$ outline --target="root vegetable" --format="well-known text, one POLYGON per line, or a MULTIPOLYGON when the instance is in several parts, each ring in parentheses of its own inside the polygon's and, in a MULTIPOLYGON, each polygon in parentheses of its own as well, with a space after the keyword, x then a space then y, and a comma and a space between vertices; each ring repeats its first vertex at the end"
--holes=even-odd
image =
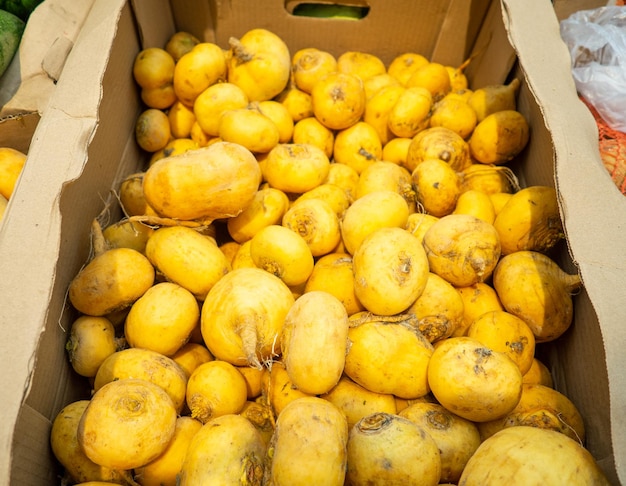
POLYGON ((78 400, 69 403, 62 409, 58 413, 53 420, 50 433, 50 444, 54 456, 64 468, 64 476, 73 483, 92 482, 100 482, 108 484, 112 482, 120 484, 133 484, 130 471, 114 469, 97 464, 87 457, 78 440, 77 433, 80 420, 85 410, 89 404, 89 400, 78 400))
POLYGON ((420 54, 412 52, 405 52, 393 58, 388 67, 387 72, 396 78, 403 85, 405 85, 412 74, 420 67, 430 62, 427 58, 420 54))
POLYGON ((405 229, 411 233, 422 243, 423 241, 423 237, 426 232, 439 218, 430 214, 417 212, 409 215, 405 229))
POLYGON ((212 238, 204 235, 194 229, 182 226, 172 226, 158 228, 148 241, 146 247, 146 255, 155 268, 169 281, 176 284, 190 292, 197 299, 201 301, 205 299, 208 292, 229 270, 229 264, 226 257, 212 238))
POLYGON ((427 374, 429 362, 434 349, 431 343, 416 330, 393 318, 368 314, 351 316, 351 327, 348 334, 349 346, 345 364, 344 373, 354 381, 365 388, 376 393, 390 394, 403 398, 410 399, 422 397, 430 391, 427 374))
POLYGON ((227 54, 227 77, 228 81, 240 87, 246 94, 250 101, 263 101, 272 99, 283 91, 288 84, 291 72, 291 55, 285 42, 274 33, 262 28, 257 28, 247 31, 239 40, 231 36, 229 43, 230 48, 227 54))
POLYGON ((339 408, 343 412, 347 419, 349 429, 351 429, 358 421, 364 417, 374 413, 381 412, 392 414, 397 412, 395 397, 393 395, 373 392, 363 387, 355 382, 345 375, 343 375, 335 386, 325 394, 320 395, 320 397, 329 401, 339 408))
POLYGON ((249 206, 243 212, 236 216, 228 219, 226 222, 228 233, 237 243, 243 243, 249 240, 264 227, 274 224, 280 224, 283 216, 289 207, 290 202, 286 194, 277 188, 267 187, 258 190, 249 206))
POLYGON ((262 482, 264 467, 263 463, 265 451, 265 445, 260 434, 252 423, 244 417, 236 414, 229 414, 214 419, 206 423, 194 436, 189 445, 181 470, 178 481, 179 486, 191 486, 201 484, 244 484, 252 486, 260 486, 262 482))
POLYGON ((346 449, 348 438, 348 428, 346 418, 338 408, 328 401, 317 397, 303 397, 290 402, 278 416, 273 436, 268 449, 268 457, 272 459, 266 471, 266 482, 275 486, 292 486, 318 484, 343 486, 346 472, 346 449))
POLYGON ((532 484, 541 484, 547 486, 558 486, 565 483, 574 486, 585 486, 589 485, 608 486, 610 483, 589 451, 583 447, 576 441, 558 432, 526 426, 517 426, 504 429, 482 443, 467 464, 459 481, 459 486, 486 486, 506 484, 517 486, 532 484))
POLYGON ((314 264, 314 259, 311 249, 304 238, 298 233, 282 225, 269 225, 258 232, 250 241, 250 256, 256 266, 279 278, 289 287, 304 284, 312 272, 314 264))
POLYGON ((193 112, 199 126, 208 136, 218 136, 221 117, 225 112, 232 110, 243 109, 248 106, 249 100, 245 92, 238 86, 232 83, 224 82, 213 84, 200 93, 196 98, 193 104, 193 112))
POLYGON ((467 331, 467 336, 476 339, 490 349, 507 354, 518 366, 523 376, 530 368, 534 359, 535 349, 535 338, 531 329, 523 320, 505 311, 492 311, 480 315, 470 326, 467 331))
POLYGON ((405 312, 414 315, 417 320, 417 328, 431 343, 451 336, 462 324, 464 313, 463 301, 457 290, 448 282, 434 273, 429 272, 425 288, 421 294, 405 312))
POLYGON ((449 98, 445 97, 432 106, 432 113, 428 121, 430 127, 434 127, 438 126, 447 128, 456 133, 464 139, 467 139, 473 131, 477 123, 477 119, 475 111, 464 100, 457 98, 449 98))
POLYGON ((209 350, 217 358, 238 366, 248 365, 260 367, 262 362, 272 359, 276 355, 280 354, 279 339, 285 317, 294 300, 291 291, 279 278, 260 268, 239 268, 226 275, 212 288, 203 304, 201 312, 201 326, 203 338, 209 350))
POLYGON ((14 191, 16 185, 20 175, 26 162, 27 156, 21 151, 8 147, 0 147, 0 193, 5 199, 9 200, 14 191))
POLYGON ((218 130, 218 137, 224 141, 239 144, 254 153, 267 153, 279 143, 280 137, 280 133, 277 125, 268 117, 259 111, 248 107, 244 108, 227 110, 221 115, 218 130))
POLYGON ((301 119, 295 123, 293 130, 292 139, 293 143, 300 144, 309 144, 319 147, 329 158, 332 156, 334 143, 334 132, 326 127, 313 116, 301 119))
POLYGON ((236 367, 224 361, 218 360, 212 360, 198 366, 189 377, 186 390, 186 402, 192 417, 205 424, 212 419, 223 415, 240 413, 247 399, 247 388, 246 381, 236 367))
POLYGON ((120 247, 130 248, 145 254, 146 243, 154 231, 154 229, 138 222, 126 220, 122 220, 107 227, 102 231, 108 248, 122 248, 120 247))
POLYGON ((441 218, 431 226, 424 236, 423 243, 431 270, 455 286, 464 287, 487 280, 492 274, 499 260, 501 252, 498 234, 492 225, 474 216, 462 214, 451 214, 441 218))
POLYGON ((158 160, 146 171, 143 181, 144 195, 147 202, 159 215, 170 218, 184 220, 200 220, 207 223, 217 219, 235 216, 249 205, 261 181, 261 171, 258 163, 252 152, 240 145, 221 141, 196 150, 191 150, 179 155, 158 160))
POLYGON ((435 440, 420 426, 401 416, 384 413, 375 413, 361 419, 350 431, 347 448, 348 464, 346 476, 348 483, 355 486, 366 485, 379 486, 391 484, 435 486, 439 483, 441 472, 441 463, 440 454, 435 440))
POLYGON ((460 179, 458 173, 446 162, 440 159, 431 159, 422 160, 412 172, 411 176, 415 189, 417 202, 424 210, 428 214, 438 218, 451 214, 455 210, 460 193, 460 179))
POLYGON ((508 201, 500 210, 493 223, 500 237, 502 251, 504 255, 517 251, 524 250, 547 252, 558 242, 564 238, 563 228, 555 189, 547 186, 531 186, 520 190, 511 196, 508 201))
POLYGON ((579 275, 571 275, 562 270, 556 262, 542 253, 531 251, 517 251, 501 258, 493 274, 493 285, 506 311, 525 321, 534 333, 537 343, 552 341, 562 335, 570 327, 573 317, 572 293, 579 289, 582 284, 579 275))
POLYGON ((275 416, 279 416, 284 408, 291 402, 299 398, 314 396, 296 388, 291 381, 284 364, 280 361, 273 361, 266 380, 264 383, 263 396, 265 397, 275 416))
POLYGON ((350 205, 352 201, 347 191, 335 184, 326 182, 304 193, 297 197, 293 204, 310 199, 318 199, 323 201, 331 207, 339 219, 342 220, 345 212, 350 205))
POLYGON ((395 191, 404 197, 411 213, 415 212, 416 206, 416 193, 413 187, 413 182, 411 174, 403 167, 394 163, 386 161, 375 161, 361 173, 357 186, 356 197, 357 199, 369 193, 381 190, 390 190, 395 191))
POLYGON ((176 97, 188 106, 192 106, 199 94, 218 81, 225 79, 227 72, 227 66, 224 51, 218 45, 208 42, 200 42, 192 47, 190 51, 181 56, 175 65, 173 82, 176 97))
POLYGON ((454 483, 458 481, 467 462, 481 443, 481 438, 476 424, 457 415, 452 413, 440 404, 423 402, 411 404, 397 414, 415 423, 424 429, 434 440, 440 452, 441 464, 441 472, 440 481, 449 481, 454 483))
POLYGON ((282 359, 289 377, 295 386, 306 393, 318 395, 327 392, 337 384, 343 372, 347 347, 348 325, 348 316, 344 306, 334 295, 323 291, 312 291, 305 293, 296 300, 285 317, 281 341, 282 359), (319 357, 324 355, 324 359, 320 361, 319 357))
POLYGON ((384 190, 370 193, 354 201, 346 211, 341 226, 342 239, 348 253, 353 255, 366 237, 378 229, 391 227, 404 228, 408 220, 409 210, 406 200, 395 191, 384 190))
POLYGON ((382 74, 386 72, 386 67, 380 58, 371 53, 359 51, 349 50, 344 52, 337 57, 337 71, 354 75, 365 81, 374 76, 382 74))
POLYGON ((501 193, 512 194, 520 189, 518 180, 513 171, 509 167, 477 163, 473 163, 460 172, 461 184, 461 192, 472 189, 481 191, 490 195, 501 193))
POLYGON ((463 192, 458 197, 455 208, 451 214, 466 214, 474 216, 490 224, 493 224, 496 216, 493 204, 488 194, 479 190, 470 189, 463 192))
POLYGON ((152 350, 167 356, 172 356, 188 341, 191 333, 199 322, 200 312, 198 302, 192 293, 179 285, 169 282, 159 282, 152 287, 132 305, 125 322, 124 331, 125 338, 130 346, 152 350))
POLYGON ((523 376, 523 384, 536 384, 545 386, 553 388, 554 386, 552 375, 550 370, 542 361, 535 357, 532 363, 530 368, 523 376))
POLYGON ((128 470, 140 467, 155 459, 164 452, 174 435, 176 423, 177 411, 169 395, 158 385, 143 379, 128 378, 110 382, 97 390, 90 400, 80 420, 77 433, 78 440, 86 455, 97 464, 114 469, 128 470))
POLYGON ((268 446, 274 431, 275 420, 270 407, 263 400, 257 400, 255 401, 247 401, 239 414, 249 420, 259 432, 266 447, 268 446))
POLYGON ((310 94, 316 82, 324 76, 337 70, 337 59, 329 52, 312 47, 308 47, 299 50, 292 56, 292 66, 293 80, 296 86, 301 90, 310 94))
POLYGON ((337 247, 341 240, 340 222, 335 209, 322 199, 310 198, 295 202, 284 214, 282 220, 282 225, 298 234, 303 238, 310 250, 313 257, 319 257, 327 254, 337 247))
POLYGON ((579 411, 572 401, 568 399, 565 395, 554 389, 543 385, 535 384, 524 384, 521 397, 517 406, 506 416, 496 420, 479 424, 479 428, 483 441, 503 428, 523 425, 552 430, 562 433, 581 444, 585 443, 585 428, 583 419, 579 411))
POLYGON ((431 94, 434 101, 438 101, 451 91, 451 82, 449 73, 445 66, 436 62, 430 62, 417 68, 408 79, 406 83, 407 88, 416 87, 421 87, 427 89, 431 94))
POLYGON ((181 412, 185 401, 185 393, 187 382, 187 377, 183 369, 173 360, 157 352, 139 348, 127 348, 116 352, 106 358, 99 368, 94 380, 94 391, 96 392, 110 382, 133 378, 142 379, 157 385, 169 395, 177 412, 181 412))
POLYGON ((199 343, 190 341, 185 344, 175 353, 171 357, 185 372, 188 378, 199 365, 214 359, 212 355, 204 345, 199 343))
POLYGON ((516 110, 502 110, 490 114, 477 124, 468 141, 470 152, 473 158, 481 163, 498 165, 508 162, 517 156, 526 146, 529 140, 529 126, 524 116, 516 110))
POLYGON ((432 159, 439 159, 449 164, 456 171, 462 171, 471 164, 470 152, 468 143, 459 135, 455 132, 445 127, 430 127, 417 133, 412 139, 407 156, 407 168, 412 172, 423 160, 432 159))
POLYGON ((316 261, 312 272, 306 283, 304 291, 307 292, 318 290, 323 290, 333 295, 341 301, 345 308, 348 316, 364 310, 363 306, 355 295, 354 288, 353 260, 352 256, 346 253, 337 252, 328 254, 323 256, 316 261))
POLYGON ((392 108, 389 113, 387 121, 390 131, 397 137, 411 138, 421 131, 428 127, 433 103, 433 98, 429 90, 423 87, 416 86, 405 88, 392 108))
MULTIPOLYGON (((363 121, 367 123, 375 129, 382 145, 384 146, 396 137, 390 128, 389 123, 389 119, 391 112, 406 89, 403 85, 394 84, 382 88, 366 100, 363 116, 363 121)), ((388 160, 386 157, 382 160, 388 160)))
POLYGON ((314 116, 325 126, 332 130, 343 130, 353 125, 359 121, 364 112, 366 103, 365 92, 362 80, 358 77, 347 73, 334 72, 326 75, 316 82, 311 91, 311 99, 314 116))
POLYGON ((98 254, 81 269, 71 282, 69 288, 69 300, 76 309, 86 315, 103 316, 114 311, 128 307, 146 292, 153 285, 155 277, 155 271, 151 263, 141 252, 128 248, 113 248, 98 254))
POLYGON ((516 78, 507 84, 494 84, 481 87, 474 90, 468 99, 468 103, 476 113, 477 119, 480 122, 489 115, 498 111, 507 110, 516 110, 516 95, 520 86, 520 80, 516 78))
POLYGON ((463 301, 464 316, 463 320, 463 324, 454 331, 453 336, 461 336, 465 335, 469 327, 481 314, 492 311, 501 311, 505 309, 502 305, 496 292, 491 285, 483 282, 479 282, 466 287, 456 287, 463 301))
POLYGON ((467 337, 453 337, 442 341, 436 346, 432 354, 428 368, 428 383, 434 396, 446 409, 468 420, 476 422, 484 422, 502 417, 513 410, 520 400, 522 389, 522 375, 516 363, 503 353, 491 350, 475 339, 467 337))
POLYGON ((154 460, 134 471, 135 476, 140 482, 141 486, 177 486, 177 477, 180 473, 185 456, 192 439, 202 426, 202 423, 188 416, 181 416, 177 418, 174 434, 166 449, 154 460))
POLYGON ((261 396, 262 392, 263 382, 266 377, 267 372, 267 368, 258 368, 250 366, 236 366, 237 370, 242 374, 246 383, 247 397, 248 400, 253 400, 261 396))
POLYGON ((355 295, 366 309, 378 315, 392 315, 406 310, 423 292, 427 282, 429 273, 428 262, 425 251, 414 236, 403 228, 380 228, 366 237, 355 252, 353 260, 354 284, 355 295))
POLYGON ((382 143, 375 129, 370 125, 363 121, 358 121, 350 126, 337 132, 335 136, 335 140, 333 150, 333 159, 335 163, 340 163, 352 167, 359 175, 375 161, 379 160, 382 156, 382 143))
POLYGON ((66 346, 70 362, 73 368, 79 375, 87 377, 94 377, 103 361, 110 355, 117 351, 118 347, 118 343, 115 336, 115 329, 110 320, 105 317, 79 316, 72 324, 69 337, 66 346))
POLYGON ((270 186, 288 193, 301 194, 322 184, 328 175, 330 162, 323 150, 313 144, 279 144, 269 152, 264 162, 263 171, 263 176, 270 186))

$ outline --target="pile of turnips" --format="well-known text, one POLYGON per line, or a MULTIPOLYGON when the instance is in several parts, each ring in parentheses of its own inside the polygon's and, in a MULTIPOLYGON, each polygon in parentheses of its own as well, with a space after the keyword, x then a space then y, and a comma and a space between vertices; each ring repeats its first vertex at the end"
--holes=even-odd
POLYGON ((148 485, 239 484, 244 485, 501 484, 609 484, 585 445, 584 421, 574 404, 554 387, 550 371, 537 354, 540 345, 560 338, 572 322, 572 294, 582 286, 578 276, 566 273, 548 254, 564 236, 554 188, 542 186, 521 187, 509 165, 528 145, 532 129, 515 105, 520 81, 471 89, 461 67, 444 66, 417 53, 402 53, 386 66, 376 55, 352 50, 337 56, 311 46, 292 53, 283 39, 264 29, 253 29, 222 47, 181 32, 175 33, 164 47, 139 51, 132 71, 146 109, 136 118, 136 141, 148 154, 145 170, 127 176, 115 190, 124 216, 113 222, 93 221, 94 254, 72 281, 67 296, 77 315, 66 343, 71 365, 92 385, 93 395, 65 406, 52 425, 51 446, 69 484, 96 482, 148 485))

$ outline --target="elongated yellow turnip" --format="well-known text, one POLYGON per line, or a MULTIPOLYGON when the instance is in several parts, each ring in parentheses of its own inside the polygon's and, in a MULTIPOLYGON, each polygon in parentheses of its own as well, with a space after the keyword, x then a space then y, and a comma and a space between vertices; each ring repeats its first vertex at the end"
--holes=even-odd
POLYGON ((338 408, 328 401, 317 397, 303 397, 290 402, 278 416, 274 433, 268 449, 268 456, 271 462, 266 472, 268 484, 275 486, 307 486, 312 485, 343 486, 346 472, 346 449, 348 438, 348 428, 346 418, 338 408))
POLYGON ((348 315, 342 303, 332 294, 322 291, 313 291, 302 294, 294 303, 285 317, 281 345, 285 367, 293 384, 302 391, 312 394, 326 393, 337 384, 343 372, 348 343, 348 315), (322 361, 319 356, 325 356, 322 361))
POLYGON ((258 163, 252 152, 238 144, 220 141, 205 147, 157 160, 146 172, 143 179, 143 190, 146 201, 160 216, 187 221, 196 220, 207 223, 217 219, 236 216, 250 204, 261 181, 261 171, 258 163))

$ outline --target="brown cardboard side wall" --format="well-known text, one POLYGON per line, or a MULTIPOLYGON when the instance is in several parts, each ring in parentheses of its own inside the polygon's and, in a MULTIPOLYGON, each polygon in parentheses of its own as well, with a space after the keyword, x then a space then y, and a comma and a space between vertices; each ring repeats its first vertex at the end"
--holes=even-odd
POLYGON ((626 354, 622 351, 626 339, 626 295, 623 290, 626 271, 626 200, 613 184, 599 157, 596 125, 588 110, 578 98, 571 74, 569 53, 561 39, 556 14, 542 15, 537 12, 543 5, 530 6, 528 2, 504 0, 504 20, 524 70, 533 74, 527 78, 533 97, 541 100, 541 114, 550 132, 553 145, 555 178, 569 251, 580 272, 585 288, 584 293, 576 298, 574 329, 552 347, 556 377, 562 391, 572 397, 585 418, 588 438, 587 445, 615 484, 626 482, 626 423, 624 416, 626 405, 626 379, 622 372, 626 367, 626 354), (536 27, 533 31, 523 28, 529 24, 536 27))
POLYGON ((481 23, 491 0, 475 0, 469 1, 448 0, 435 2, 419 1, 407 1, 397 2, 392 9, 385 0, 368 0, 367 5, 371 8, 365 18, 354 20, 314 18, 295 16, 289 13, 283 0, 270 0, 262 2, 251 2, 243 0, 234 0, 227 2, 200 2, 199 8, 191 10, 185 2, 171 2, 178 29, 187 30, 202 39, 227 47, 229 36, 239 37, 252 28, 262 27, 268 28, 285 39, 290 39, 289 48, 293 53, 302 48, 314 46, 337 55, 349 50, 360 50, 366 52, 375 52, 387 64, 399 53, 395 47, 402 44, 411 46, 413 51, 431 57, 435 54, 436 60, 454 65, 461 64, 474 45, 477 28, 481 23), (383 32, 376 29, 376 25, 392 26, 383 32), (213 12, 208 4, 216 5, 213 12))
POLYGON ((102 211, 104 203, 121 172, 128 173, 135 168, 119 163, 122 159, 134 164, 140 159, 136 144, 126 145, 139 109, 136 88, 132 83, 131 66, 140 46, 129 6, 123 1, 97 0, 68 60, 47 111, 35 132, 29 155, 37 163, 27 164, 15 195, 23 201, 9 212, 9 223, 0 229, 0 271, 15 278, 0 281, 0 315, 4 338, 0 344, 0 358, 3 371, 3 389, 0 400, 3 416, 0 422, 0 483, 9 485, 24 484, 60 484, 59 469, 49 447, 50 423, 62 406, 79 397, 88 396, 88 385, 71 370, 64 349, 72 314, 67 312, 66 297, 68 283, 84 263, 89 253, 89 230, 92 219, 102 211), (110 101, 101 105, 100 100, 105 90, 110 101), (116 60, 107 69, 109 55, 116 60))

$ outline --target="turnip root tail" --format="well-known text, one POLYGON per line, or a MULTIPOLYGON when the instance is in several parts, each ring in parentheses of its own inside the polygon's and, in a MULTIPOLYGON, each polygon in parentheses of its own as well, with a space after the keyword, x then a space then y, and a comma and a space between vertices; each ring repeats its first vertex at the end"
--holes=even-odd
POLYGON ((240 41, 240 40, 232 36, 229 40, 229 46, 231 47, 233 55, 237 60, 238 64, 242 64, 251 61, 255 56, 247 50, 240 41))
POLYGON ((248 365, 257 369, 262 369, 263 367, 257 355, 257 346, 258 342, 257 333, 257 329, 254 317, 248 316, 244 318, 244 322, 239 326, 240 332, 239 332, 242 342, 242 347, 248 363, 248 365))
POLYGON ((107 249, 107 244, 103 234, 102 228, 100 224, 97 219, 93 219, 91 227, 92 231, 92 243, 95 256, 103 254, 107 249))

